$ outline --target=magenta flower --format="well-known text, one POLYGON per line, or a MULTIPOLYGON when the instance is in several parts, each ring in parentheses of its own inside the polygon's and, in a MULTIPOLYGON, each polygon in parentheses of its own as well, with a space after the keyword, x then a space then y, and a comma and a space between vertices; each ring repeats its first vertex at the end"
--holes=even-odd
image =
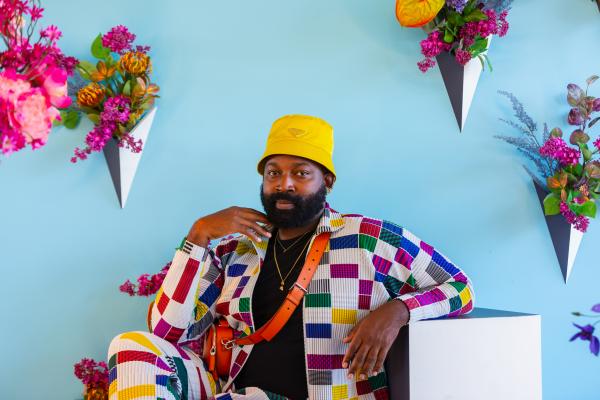
POLYGON ((49 41, 53 43, 57 41, 62 36, 62 32, 54 25, 51 25, 44 29, 40 32, 40 36, 43 38, 47 38, 49 41))
POLYGON ((170 261, 158 273, 153 275, 147 274, 143 274, 137 278, 137 285, 128 280, 121 285, 120 284, 119 290, 132 296, 149 296, 155 294, 160 288, 171 265, 170 261))
POLYGON ((103 46, 108 48, 112 51, 116 53, 123 54, 128 51, 131 50, 131 46, 136 37, 135 34, 130 33, 127 27, 119 25, 114 27, 107 33, 102 37, 102 42, 103 46))
POLYGON ((107 364, 103 361, 99 362, 84 357, 80 362, 74 365, 74 374, 82 383, 88 387, 88 389, 99 388, 104 390, 108 390, 109 373, 107 364))
POLYGON ((471 53, 468 51, 460 49, 457 49, 455 53, 455 57, 457 62, 463 66, 467 64, 472 58, 471 53))
POLYGON ((570 341, 575 341, 573 340, 579 339, 590 342, 589 348, 591 353, 598 356, 600 349, 600 341, 597 336, 593 335, 595 329, 594 326, 590 325, 581 326, 574 323, 572 324, 580 330, 580 331, 571 337, 570 341))
POLYGON ((422 40, 420 44, 422 53, 425 57, 430 58, 434 57, 440 54, 444 48, 444 44, 441 39, 439 31, 432 31, 426 39, 422 40))
POLYGON ((594 147, 595 146, 598 151, 600 151, 600 137, 596 139, 593 143, 594 147))
POLYGON ((540 149, 540 153, 541 155, 555 159, 563 165, 574 165, 578 164, 580 156, 580 152, 578 149, 574 149, 567 146, 563 139, 559 137, 552 137, 548 139, 540 149))
POLYGON ((585 216, 581 215, 576 217, 574 225, 575 229, 579 230, 580 232, 584 233, 586 232, 589 225, 589 219, 585 216))
POLYGON ((39 7, 35 5, 30 8, 29 13, 30 16, 32 21, 35 21, 40 19, 44 16, 43 15, 44 8, 39 7))
POLYGON ((104 109, 101 114, 101 120, 107 122, 121 123, 124 124, 128 122, 130 113, 130 108, 131 100, 127 97, 122 95, 118 95, 110 98, 104 103, 104 109))
POLYGON ((423 73, 427 72, 427 70, 435 66, 436 64, 436 62, 431 58, 427 58, 417 63, 418 67, 423 73))

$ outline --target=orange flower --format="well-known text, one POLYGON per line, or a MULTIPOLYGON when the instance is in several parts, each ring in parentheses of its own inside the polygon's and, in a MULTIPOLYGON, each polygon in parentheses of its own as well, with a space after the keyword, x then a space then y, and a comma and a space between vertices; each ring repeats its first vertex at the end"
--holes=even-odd
POLYGON ((105 80, 109 78, 114 74, 116 70, 116 66, 111 67, 107 68, 106 64, 102 61, 99 61, 97 65, 97 70, 93 72, 92 71, 91 78, 94 82, 97 82, 105 80))
POLYGON ((99 106, 105 96, 104 87, 96 82, 93 82, 80 89, 77 94, 77 101, 80 106, 88 107, 93 108, 99 106))
POLYGON ((409 27, 420 27, 433 20, 445 4, 445 0, 396 0, 396 15, 397 19, 402 26, 409 27))
POLYGON ((141 75, 145 73, 151 66, 150 59, 148 55, 142 52, 138 52, 130 51, 122 56, 119 62, 119 66, 122 71, 125 71, 133 75, 141 75))

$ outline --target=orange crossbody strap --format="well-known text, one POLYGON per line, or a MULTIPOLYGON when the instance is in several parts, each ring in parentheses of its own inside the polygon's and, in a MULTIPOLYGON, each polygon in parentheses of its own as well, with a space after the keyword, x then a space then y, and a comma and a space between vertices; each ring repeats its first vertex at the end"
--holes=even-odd
POLYGON ((253 333, 245 337, 234 340, 235 344, 242 345, 255 344, 264 340, 269 341, 283 328, 306 293, 309 284, 316 271, 325 250, 331 234, 330 232, 325 232, 320 234, 315 238, 299 276, 280 307, 271 319, 259 329, 253 333))

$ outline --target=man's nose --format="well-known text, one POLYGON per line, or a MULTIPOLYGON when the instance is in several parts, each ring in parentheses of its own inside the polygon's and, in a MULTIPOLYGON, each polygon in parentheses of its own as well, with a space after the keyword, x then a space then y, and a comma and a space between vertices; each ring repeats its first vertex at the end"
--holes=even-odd
POLYGON ((276 188, 280 191, 295 191, 294 184, 292 177, 290 174, 281 174, 281 176, 279 184, 276 188))

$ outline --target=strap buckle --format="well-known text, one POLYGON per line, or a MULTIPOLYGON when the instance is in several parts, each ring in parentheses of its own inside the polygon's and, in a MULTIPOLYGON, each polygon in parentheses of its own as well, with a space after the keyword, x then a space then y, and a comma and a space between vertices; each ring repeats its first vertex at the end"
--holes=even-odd
POLYGON ((305 293, 303 294, 307 294, 308 292, 306 288, 305 290, 304 286, 303 288, 297 281, 295 282, 294 283, 290 289, 290 291, 295 287, 297 287, 305 293))
POLYGON ((221 343, 226 350, 230 350, 234 347, 235 341, 233 340, 229 340, 221 339, 221 343))

